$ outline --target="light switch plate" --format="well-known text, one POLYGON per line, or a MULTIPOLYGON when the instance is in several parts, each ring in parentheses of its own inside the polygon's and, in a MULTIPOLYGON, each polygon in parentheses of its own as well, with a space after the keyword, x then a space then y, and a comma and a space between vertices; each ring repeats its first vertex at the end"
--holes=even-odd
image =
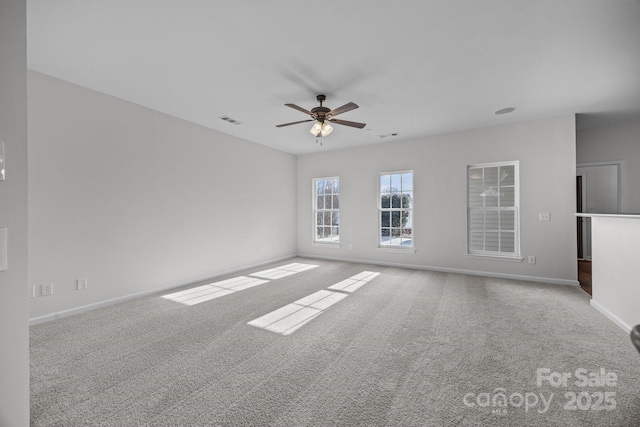
POLYGON ((0 271, 7 271, 7 229, 3 227, 0 231, 0 271))

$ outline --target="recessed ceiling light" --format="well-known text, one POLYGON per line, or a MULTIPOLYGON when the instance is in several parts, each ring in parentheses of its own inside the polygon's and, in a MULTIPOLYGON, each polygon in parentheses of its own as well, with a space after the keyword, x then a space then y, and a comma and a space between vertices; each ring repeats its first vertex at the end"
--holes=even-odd
POLYGON ((496 115, 500 115, 507 114, 512 112, 517 108, 513 107, 507 107, 509 108, 505 108, 495 111, 494 114, 496 115))

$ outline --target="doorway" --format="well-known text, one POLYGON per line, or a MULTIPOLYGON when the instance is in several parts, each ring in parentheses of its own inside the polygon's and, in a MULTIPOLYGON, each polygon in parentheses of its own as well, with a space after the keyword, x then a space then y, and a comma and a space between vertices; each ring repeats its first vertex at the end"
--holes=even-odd
MULTIPOLYGON (((603 162, 578 164, 576 170, 576 212, 583 213, 596 213, 611 214, 623 212, 622 197, 624 185, 623 178, 623 160, 614 162, 603 162)), ((583 290, 591 295, 592 291, 591 274, 591 218, 577 217, 577 239, 578 279, 583 290)))

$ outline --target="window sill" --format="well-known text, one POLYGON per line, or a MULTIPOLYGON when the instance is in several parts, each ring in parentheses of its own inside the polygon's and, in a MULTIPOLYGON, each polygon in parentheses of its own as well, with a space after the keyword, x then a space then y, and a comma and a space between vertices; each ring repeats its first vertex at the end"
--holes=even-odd
POLYGON ((337 242, 312 242, 312 246, 322 247, 329 248, 338 249, 342 246, 341 243, 337 242))
POLYGON ((467 258, 474 259, 490 260, 497 261, 509 262, 520 263, 525 259, 517 256, 505 256, 491 255, 469 254, 465 254, 467 258))
POLYGON ((379 245, 377 249, 382 251, 395 253, 414 254, 416 251, 416 249, 411 247, 389 246, 381 246, 379 245))

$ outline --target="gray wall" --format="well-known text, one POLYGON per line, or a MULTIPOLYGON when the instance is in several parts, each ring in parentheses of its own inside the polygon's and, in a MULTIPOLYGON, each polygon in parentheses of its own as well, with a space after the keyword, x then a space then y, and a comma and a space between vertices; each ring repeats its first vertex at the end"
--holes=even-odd
POLYGON ((575 153, 575 117, 571 116, 406 141, 389 142, 370 147, 298 156, 298 252, 303 255, 336 258, 510 277, 576 284, 575 153), (537 256, 537 264, 475 259, 466 256, 466 166, 471 163, 520 160, 521 251, 523 256, 537 256), (415 254, 391 253, 377 247, 377 181, 379 172, 405 170, 414 169, 415 208, 414 213, 415 254), (312 243, 312 178, 339 176, 341 191, 341 248, 330 248, 312 243), (551 222, 540 222, 537 215, 543 212, 550 212, 551 222))
POLYGON ((27 104, 26 81, 26 2, 22 0, 0 0, 0 84, 0 140, 5 142, 6 180, 0 182, 0 228, 8 229, 8 270, 0 272, 0 426, 29 426, 29 345, 27 287, 27 104))
POLYGON ((624 212, 640 213, 640 186, 636 184, 640 183, 640 119, 624 123, 578 131, 576 137, 577 142, 576 159, 577 163, 584 163, 614 161, 625 161, 623 176, 626 185, 622 202, 624 212))
POLYGON ((29 283, 39 288, 42 283, 54 283, 54 294, 30 299, 30 317, 34 319, 93 304, 197 281, 247 266, 296 255, 295 225, 296 161, 294 156, 215 131, 35 72, 29 72, 29 232, 29 283), (88 289, 76 291, 76 279, 88 278, 88 289))

